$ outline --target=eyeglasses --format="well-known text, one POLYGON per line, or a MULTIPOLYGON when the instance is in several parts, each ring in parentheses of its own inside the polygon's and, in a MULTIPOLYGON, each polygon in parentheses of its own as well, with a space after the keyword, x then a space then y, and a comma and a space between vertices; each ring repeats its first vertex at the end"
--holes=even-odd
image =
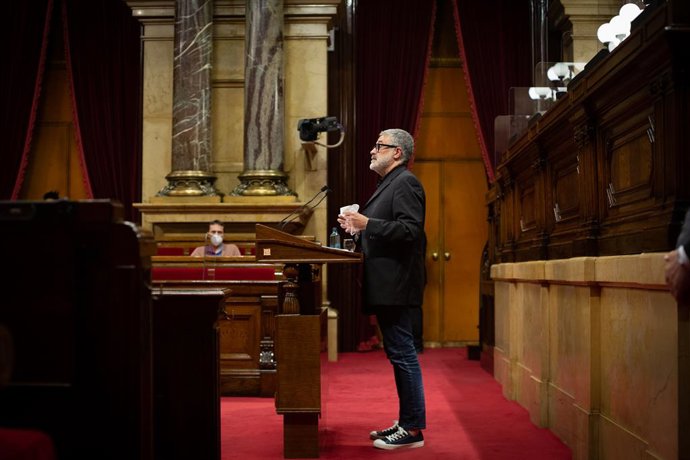
POLYGON ((385 148, 397 148, 400 146, 395 145, 380 143, 376 143, 374 147, 377 153, 378 152, 380 151, 382 147, 385 148))

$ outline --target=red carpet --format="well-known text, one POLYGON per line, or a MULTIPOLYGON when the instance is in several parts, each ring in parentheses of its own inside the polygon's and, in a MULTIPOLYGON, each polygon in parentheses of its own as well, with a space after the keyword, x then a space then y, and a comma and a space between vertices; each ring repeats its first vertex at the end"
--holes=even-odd
MULTIPOLYGON (((424 432, 425 447, 417 449, 384 451, 373 448, 368 436, 369 430, 390 426, 397 415, 397 403, 391 367, 382 351, 339 354, 339 362, 327 363, 324 373, 326 411, 320 422, 323 443, 320 458, 352 460, 378 458, 415 459, 501 460, 538 459, 558 460, 571 458, 570 449, 551 433, 532 424, 525 409, 503 397, 498 383, 474 361, 467 360, 465 348, 428 349, 420 357, 426 394, 427 428, 424 432)), ((266 398, 242 398, 226 397, 221 402, 221 427, 222 459, 282 459, 282 418, 276 415, 273 400, 266 398)))

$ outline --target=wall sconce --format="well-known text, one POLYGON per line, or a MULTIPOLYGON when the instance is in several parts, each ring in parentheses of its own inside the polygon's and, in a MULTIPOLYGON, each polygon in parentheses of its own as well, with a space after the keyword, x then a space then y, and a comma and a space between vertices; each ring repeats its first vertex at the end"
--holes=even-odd
POLYGON ((537 65, 535 72, 535 77, 534 86, 527 89, 527 95, 529 99, 536 102, 532 106, 538 113, 542 114, 551 108, 553 102, 558 100, 567 94, 567 87, 570 83, 584 68, 587 63, 579 62, 542 62, 537 65))
POLYGON ((554 99, 558 99, 567 93, 567 86, 576 74, 578 70, 575 63, 558 62, 552 66, 547 71, 547 77, 555 87, 554 94, 554 99))
POLYGON ((534 109, 536 114, 542 114, 546 112, 550 107, 552 103, 556 98, 554 89, 550 87, 530 87, 528 90, 528 95, 530 99, 536 101, 534 109))
POLYGON ((635 3, 625 3, 620 9, 618 15, 613 17, 609 22, 601 25, 597 31, 597 37, 602 44, 607 45, 609 52, 614 49, 626 38, 630 35, 631 23, 642 11, 635 3))
POLYGON ((558 84, 558 86, 567 86, 568 82, 573 78, 574 74, 569 65, 562 62, 558 62, 549 68, 547 72, 547 77, 549 80, 558 84))
POLYGON ((528 91, 529 97, 533 100, 542 100, 553 99, 553 92, 552 88, 548 87, 530 87, 528 91))

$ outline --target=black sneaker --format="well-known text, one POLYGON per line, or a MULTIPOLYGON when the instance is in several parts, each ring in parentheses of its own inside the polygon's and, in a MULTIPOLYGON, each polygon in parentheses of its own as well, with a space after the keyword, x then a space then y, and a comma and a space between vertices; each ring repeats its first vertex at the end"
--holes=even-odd
POLYGON ((412 435, 402 427, 398 427, 398 431, 382 439, 378 439, 374 441, 373 446, 380 449, 391 450, 402 448, 416 448, 424 446, 424 439, 421 429, 416 436, 412 435))
POLYGON ((397 432, 399 427, 397 420, 394 420, 394 425, 390 427, 380 431, 370 431, 370 439, 374 440, 379 439, 383 439, 397 432))

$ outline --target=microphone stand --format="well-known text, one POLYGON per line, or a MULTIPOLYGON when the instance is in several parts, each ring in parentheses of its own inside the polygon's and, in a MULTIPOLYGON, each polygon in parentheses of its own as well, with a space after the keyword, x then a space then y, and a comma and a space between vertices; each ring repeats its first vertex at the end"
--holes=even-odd
MULTIPOLYGON (((293 221, 302 215, 306 214, 306 211, 309 210, 311 214, 312 211, 313 213, 313 209, 317 207, 326 197, 327 193, 316 203, 316 204, 310 207, 304 206, 300 207, 301 212, 297 215, 288 220, 282 224, 281 229, 283 228, 289 223, 293 221)), ((326 192, 330 191, 330 188, 329 190, 326 192)))
POLYGON ((312 209, 319 205, 328 194, 332 190, 326 185, 321 188, 319 192, 303 205, 298 208, 294 211, 289 214, 282 219, 279 224, 279 229, 283 230, 287 224, 293 221, 298 217, 303 214, 306 209, 312 209), (318 202, 310 208, 308 205, 314 201, 321 193, 325 193, 318 202))

